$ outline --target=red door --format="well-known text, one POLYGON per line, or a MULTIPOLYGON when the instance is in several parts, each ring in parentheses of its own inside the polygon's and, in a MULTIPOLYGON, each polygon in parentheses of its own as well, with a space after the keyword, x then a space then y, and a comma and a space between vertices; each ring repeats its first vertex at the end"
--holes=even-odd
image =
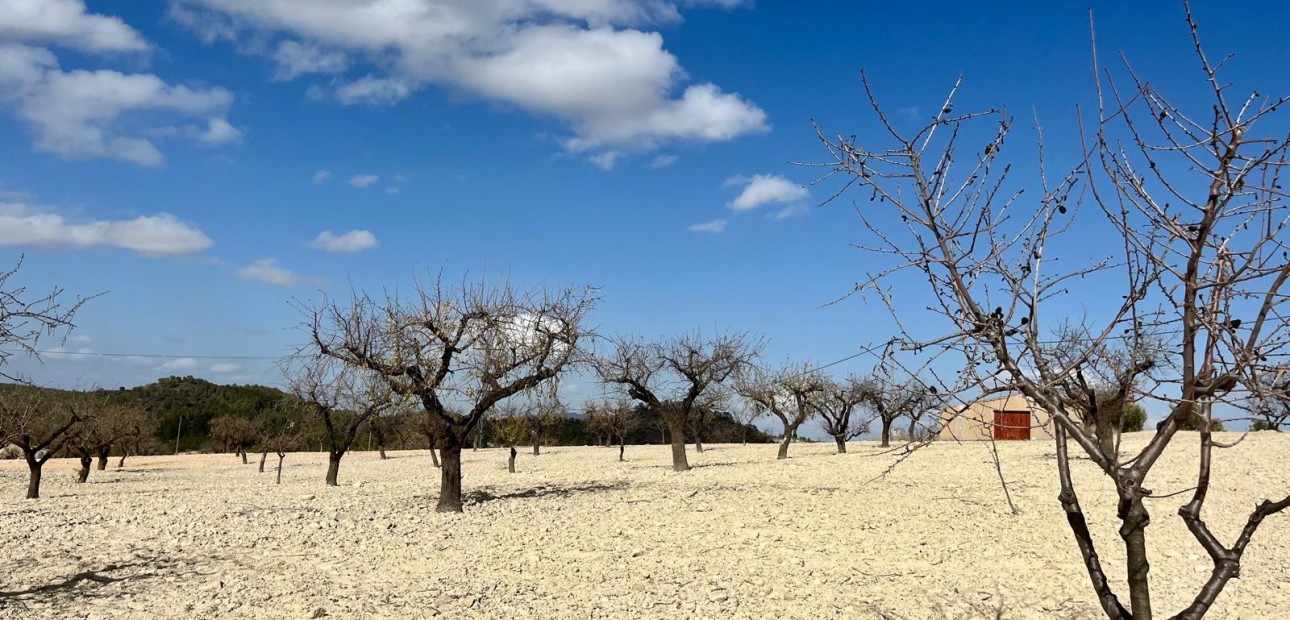
POLYGON ((1031 428, 1031 415, 1029 411, 994 411, 993 437, 997 440, 1029 440, 1031 428))

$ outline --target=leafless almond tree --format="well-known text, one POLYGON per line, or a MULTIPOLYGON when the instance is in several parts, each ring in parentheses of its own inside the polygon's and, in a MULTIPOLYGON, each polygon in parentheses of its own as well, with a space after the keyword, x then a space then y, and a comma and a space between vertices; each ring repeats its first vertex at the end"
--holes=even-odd
POLYGON ((349 304, 326 303, 307 310, 310 345, 319 355, 338 360, 349 367, 375 373, 394 393, 417 400, 428 414, 433 415, 443 424, 440 450, 442 461, 438 512, 462 511, 460 452, 471 432, 476 430, 484 416, 503 400, 538 387, 584 359, 583 347, 590 334, 585 317, 595 303, 594 289, 566 290, 552 294, 545 291, 517 292, 507 283, 497 286, 464 283, 454 290, 438 280, 431 286, 417 285, 410 298, 391 297, 379 302, 365 295, 355 295, 349 304), (466 410, 459 414, 450 407, 458 403, 466 410))
POLYGON ((18 286, 13 282, 22 265, 22 257, 11 270, 0 272, 0 379, 11 381, 24 382, 19 378, 6 372, 5 367, 12 355, 20 354, 39 359, 39 345, 43 338, 60 335, 64 338, 74 327, 73 318, 89 298, 76 298, 67 304, 62 289, 55 287, 48 294, 32 296, 25 287, 18 286))
POLYGON ((344 455, 350 451, 359 431, 370 419, 394 408, 398 396, 390 391, 388 384, 373 372, 363 368, 348 366, 339 360, 305 348, 288 360, 285 367, 292 395, 311 413, 310 420, 328 453, 328 466, 325 481, 328 486, 337 486, 339 467, 344 455))
POLYGON ((1223 542, 1201 515, 1209 491, 1213 449, 1231 446, 1214 440, 1209 424, 1215 402, 1238 408, 1268 390, 1267 374, 1285 366, 1289 331, 1280 308, 1290 267, 1284 235, 1288 212, 1282 182, 1290 139, 1263 123, 1290 97, 1270 98, 1257 93, 1236 99, 1217 71, 1228 59, 1213 63, 1204 51, 1187 2, 1182 3, 1210 103, 1194 111, 1177 106, 1124 62, 1127 81, 1116 81, 1093 61, 1098 106, 1081 130, 1083 148, 1074 170, 1057 180, 1047 177, 1041 129, 1038 170, 1029 187, 1011 178, 1003 147, 1015 124, 1006 111, 955 112, 956 85, 925 128, 903 133, 884 113, 867 79, 863 80, 885 141, 819 134, 831 153, 831 173, 873 200, 857 208, 872 240, 865 247, 893 260, 857 287, 892 307, 904 347, 932 356, 954 354, 980 389, 1014 388, 1046 409, 1054 418, 1060 500, 1102 610, 1111 618, 1153 618, 1146 533, 1150 518, 1146 500, 1157 495, 1147 476, 1197 406, 1203 418, 1194 487, 1179 514, 1194 539, 1209 554, 1214 567, 1191 603, 1175 618, 1201 618, 1240 568, 1242 555, 1264 519, 1290 506, 1290 496, 1257 504, 1232 543, 1223 542), (1171 409, 1136 455, 1107 454, 1097 436, 1079 423, 1081 402, 1067 389, 1100 348, 1118 340, 1130 350, 1159 341, 1155 384, 1133 396, 1165 402, 1171 409), (1073 441, 1114 484, 1129 590, 1127 607, 1112 589, 1086 521, 1070 471, 1069 441, 1073 441), (933 315, 899 309, 886 290, 916 281, 931 285, 933 315), (1057 327, 1069 322, 1072 294, 1083 308, 1076 323, 1085 352, 1062 351, 1057 327), (1102 256, 1080 256, 1090 246, 1055 240, 1071 232, 1112 242, 1092 248, 1102 256))
POLYGON ((248 464, 247 449, 254 443, 264 430, 261 421, 237 415, 222 415, 211 420, 209 428, 211 437, 219 441, 227 448, 232 448, 235 455, 241 458, 243 464, 248 464))
POLYGON ((625 461, 625 446, 627 438, 641 426, 640 418, 633 409, 630 401, 622 399, 605 400, 588 402, 585 406, 585 415, 592 430, 597 433, 603 433, 614 440, 619 445, 619 461, 625 461))
POLYGON ((674 471, 690 470, 685 448, 687 422, 705 397, 711 397, 718 386, 731 379, 737 371, 754 360, 764 346, 763 340, 740 333, 724 333, 709 337, 696 333, 652 343, 633 337, 621 336, 611 339, 608 351, 596 359, 596 368, 602 383, 621 387, 628 397, 658 413, 670 433, 674 471))
POLYGON ((815 398, 811 402, 819 416, 825 432, 835 439, 838 454, 847 453, 847 442, 869 431, 869 420, 856 415, 856 408, 863 400, 863 385, 860 378, 853 374, 840 381, 822 377, 822 386, 815 398))
POLYGON ((29 478, 26 498, 31 499, 39 498, 44 463, 75 439, 73 431, 81 416, 74 404, 61 402, 48 394, 30 388, 9 386, 0 396, 0 445, 16 445, 21 449, 29 470, 29 478))
POLYGON ((817 410, 813 402, 821 396, 827 384, 811 368, 809 364, 786 364, 779 369, 771 371, 755 366, 747 366, 740 372, 735 384, 735 389, 752 407, 764 410, 782 421, 783 434, 776 459, 787 459, 790 444, 801 425, 813 417, 817 410))

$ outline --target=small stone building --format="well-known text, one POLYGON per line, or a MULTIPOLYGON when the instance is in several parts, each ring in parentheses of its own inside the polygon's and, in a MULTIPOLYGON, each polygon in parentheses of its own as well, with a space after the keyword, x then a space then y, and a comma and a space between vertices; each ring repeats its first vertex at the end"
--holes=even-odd
POLYGON ((960 406, 948 408, 940 413, 941 430, 937 438, 944 441, 1016 440, 1048 439, 1054 436, 1053 421, 1046 411, 1023 395, 1015 394, 1006 397, 980 401, 964 407, 960 406))

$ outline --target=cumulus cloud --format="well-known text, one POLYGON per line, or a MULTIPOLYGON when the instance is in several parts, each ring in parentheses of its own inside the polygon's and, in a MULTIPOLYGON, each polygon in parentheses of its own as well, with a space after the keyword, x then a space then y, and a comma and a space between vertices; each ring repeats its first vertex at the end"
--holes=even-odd
POLYGON ((236 139, 240 132, 223 119, 233 95, 222 88, 194 88, 169 84, 152 74, 129 74, 111 70, 62 70, 54 54, 47 49, 0 42, 0 101, 13 107, 18 117, 34 130, 37 150, 68 158, 108 157, 146 166, 159 166, 164 163, 164 156, 152 141, 139 135, 131 135, 128 128, 159 122, 171 117, 204 119, 208 124, 208 130, 195 136, 200 140, 215 143, 236 139))
MULTIPOLYGON (((563 145, 571 151, 647 151, 669 141, 715 142, 768 130, 767 114, 755 104, 710 82, 688 83, 678 59, 664 47, 662 36, 650 28, 680 21, 680 8, 703 6, 730 8, 744 4, 738 0, 374 0, 363 2, 319 2, 315 0, 175 0, 171 15, 207 40, 269 41, 263 52, 277 64, 277 80, 312 73, 334 73, 333 96, 343 103, 394 104, 426 86, 439 86, 562 121, 571 131, 563 145), (356 68, 359 76, 345 80, 343 74, 356 68)), ((321 96, 321 86, 311 86, 311 97, 321 96)))
POLYGON ((209 121, 207 130, 199 136, 199 141, 208 144, 221 144, 234 142, 240 139, 242 135, 242 131, 231 125, 227 120, 220 118, 212 118, 209 121))
POLYGON ((691 232, 701 232, 717 234, 722 233, 725 229, 728 223, 725 219, 716 219, 708 222, 698 223, 689 226, 687 230, 691 232))
POLYGON ((0 202, 0 246, 24 246, 47 250, 80 249, 95 247, 112 247, 128 249, 147 256, 177 256, 201 252, 212 246, 214 242, 201 231, 166 213, 125 220, 100 220, 70 221, 62 215, 45 210, 37 210, 22 204, 0 202))
POLYGON ((345 253, 356 252, 377 247, 379 243, 374 234, 366 230, 352 230, 341 235, 335 235, 331 230, 324 230, 312 241, 307 245, 311 247, 329 252, 341 252, 345 253))
POLYGON ((0 13, 0 40, 47 43, 54 43, 92 52, 130 52, 147 50, 148 46, 139 33, 118 18, 88 14, 84 2, 80 0, 6 0, 0 13))
POLYGON ((292 287, 299 281, 299 277, 293 272, 280 266, 276 259, 266 258, 254 261, 251 265, 236 270, 237 276, 283 287, 292 287))
POLYGON ((317 184, 321 184, 327 181, 331 176, 331 172, 327 170, 317 170, 312 177, 313 183, 317 184))
POLYGON ((350 179, 349 184, 355 187, 364 188, 370 187, 378 182, 380 178, 378 175, 372 174, 362 174, 354 176, 350 179))
POLYGON ((620 152, 611 150, 598 153, 593 155, 588 158, 589 161, 598 167, 606 171, 613 170, 621 154, 620 152))
POLYGON ((767 204, 776 203, 791 205, 798 203, 808 197, 809 193, 805 188, 779 175, 759 175, 750 177, 738 176, 730 178, 724 184, 728 186, 743 186, 742 192, 727 206, 736 211, 745 211, 755 209, 767 204))

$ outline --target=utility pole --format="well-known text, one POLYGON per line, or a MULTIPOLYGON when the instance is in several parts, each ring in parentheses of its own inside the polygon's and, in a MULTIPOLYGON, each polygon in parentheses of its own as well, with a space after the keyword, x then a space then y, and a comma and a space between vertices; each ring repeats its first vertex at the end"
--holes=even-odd
POLYGON ((181 416, 177 433, 176 437, 175 448, 175 455, 178 455, 179 452, 180 438, 182 434, 183 421, 183 417, 181 416))

